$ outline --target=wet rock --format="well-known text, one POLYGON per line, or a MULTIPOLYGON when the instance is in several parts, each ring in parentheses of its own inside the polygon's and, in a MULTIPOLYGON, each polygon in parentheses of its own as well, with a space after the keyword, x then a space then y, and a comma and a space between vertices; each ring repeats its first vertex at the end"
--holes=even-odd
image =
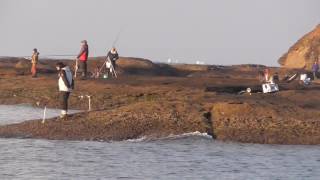
MULTIPOLYGON (((74 140, 93 140, 102 141, 130 139, 145 136, 151 138, 163 137, 173 134, 179 134, 197 131, 204 133, 212 134, 222 140, 258 143, 299 144, 319 144, 319 124, 318 120, 320 109, 320 85, 314 84, 307 87, 299 88, 299 84, 295 82, 280 84, 280 92, 273 94, 252 93, 252 95, 239 95, 237 91, 261 85, 257 77, 260 66, 232 66, 206 71, 204 67, 188 68, 186 64, 181 71, 170 65, 148 64, 151 62, 142 62, 141 69, 146 69, 137 73, 126 71, 125 66, 129 69, 134 65, 119 63, 119 68, 125 73, 120 75, 118 79, 89 79, 85 81, 76 81, 76 87, 69 99, 70 108, 83 110, 84 112, 70 116, 67 121, 48 120, 43 125, 40 120, 5 126, 0 126, 0 137, 36 138, 74 140), (88 112, 88 100, 79 96, 91 95, 92 111, 88 112), (192 77, 187 77, 187 73, 179 73, 197 71, 192 77), (172 77, 171 71, 177 73, 172 77), (223 78, 228 74, 229 78, 223 78)), ((52 108, 59 108, 57 85, 57 77, 47 72, 41 73, 38 78, 33 79, 29 76, 16 76, 14 65, 19 62, 8 60, 3 63, 6 67, 1 67, 0 90, 0 104, 19 104, 23 103, 45 105, 52 108)), ((40 62, 39 69, 54 69, 55 60, 49 60, 40 62)), ((102 63, 102 60, 89 59, 89 69, 102 63)), ((71 67, 75 61, 65 61, 71 67)), ((130 59, 132 64, 137 59, 130 59)), ((280 68, 273 68, 275 72, 280 68)), ((286 69, 281 73, 285 74, 286 69)))
POLYGON ((276 144, 320 144, 320 120, 314 117, 319 117, 320 113, 313 111, 307 111, 295 106, 293 111, 284 109, 278 110, 278 105, 271 105, 267 103, 246 103, 240 104, 218 103, 213 106, 212 112, 214 119, 212 126, 215 137, 220 140, 231 141, 235 141, 249 143, 276 144))

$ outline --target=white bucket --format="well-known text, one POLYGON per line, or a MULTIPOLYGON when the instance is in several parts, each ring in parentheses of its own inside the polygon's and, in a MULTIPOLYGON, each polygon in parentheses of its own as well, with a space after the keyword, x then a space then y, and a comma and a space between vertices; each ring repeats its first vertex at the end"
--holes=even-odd
POLYGON ((305 81, 307 78, 307 74, 301 74, 300 76, 300 80, 303 81, 305 81))

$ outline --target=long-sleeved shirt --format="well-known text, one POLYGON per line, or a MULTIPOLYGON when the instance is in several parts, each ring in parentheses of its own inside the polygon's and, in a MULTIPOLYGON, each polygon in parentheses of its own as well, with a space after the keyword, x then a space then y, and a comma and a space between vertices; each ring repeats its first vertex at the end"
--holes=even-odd
POLYGON ((32 55, 31 60, 32 65, 33 64, 37 64, 38 62, 39 52, 34 52, 32 55))
POLYGON ((89 48, 87 44, 83 44, 81 47, 80 51, 77 57, 79 60, 83 61, 87 61, 89 53, 89 48))
POLYGON ((313 72, 318 72, 319 70, 319 64, 313 64, 312 69, 313 72))
POLYGON ((63 68, 62 68, 59 73, 59 79, 58 81, 59 91, 68 92, 69 92, 73 89, 74 83, 74 82, 70 68, 67 66, 63 68))
POLYGON ((108 57, 111 61, 115 61, 119 59, 119 56, 117 52, 115 51, 113 54, 110 50, 107 56, 107 59, 108 57))

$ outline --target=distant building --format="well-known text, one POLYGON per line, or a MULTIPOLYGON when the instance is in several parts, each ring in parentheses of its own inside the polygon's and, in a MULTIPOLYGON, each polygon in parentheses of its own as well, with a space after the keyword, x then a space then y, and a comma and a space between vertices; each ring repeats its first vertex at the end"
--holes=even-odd
POLYGON ((177 59, 172 59, 170 58, 167 60, 168 64, 175 63, 176 64, 180 61, 177 59))
POLYGON ((206 63, 202 61, 196 61, 196 64, 199 65, 204 65, 206 63))

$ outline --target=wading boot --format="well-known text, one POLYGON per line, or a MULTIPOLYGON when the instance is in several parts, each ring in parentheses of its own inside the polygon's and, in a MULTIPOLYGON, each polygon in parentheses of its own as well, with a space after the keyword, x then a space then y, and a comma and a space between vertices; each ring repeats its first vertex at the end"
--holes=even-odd
POLYGON ((57 119, 59 120, 63 120, 61 121, 67 120, 68 116, 67 114, 61 114, 59 118, 57 119))

